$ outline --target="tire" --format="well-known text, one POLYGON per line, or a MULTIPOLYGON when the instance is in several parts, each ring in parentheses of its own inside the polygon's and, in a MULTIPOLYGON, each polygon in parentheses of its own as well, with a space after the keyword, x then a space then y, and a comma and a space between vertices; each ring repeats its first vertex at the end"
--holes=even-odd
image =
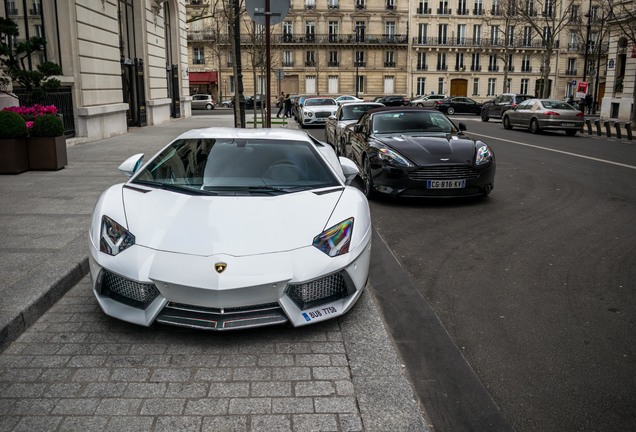
POLYGON ((536 119, 532 119, 530 123, 529 129, 531 133, 536 134, 540 133, 541 131, 541 130, 536 119))
POLYGON ((206 107, 207 110, 213 110, 214 108, 215 107, 211 104, 207 104, 206 107))
POLYGON ((567 130, 565 131, 566 135, 571 136, 575 136, 577 132, 577 130, 567 130))
POLYGON ((371 172, 370 163, 369 159, 366 155, 363 164, 363 192, 367 199, 371 199, 374 195, 373 180, 371 172))
POLYGON ((446 113, 446 114, 451 115, 453 115, 455 113, 455 109, 452 107, 448 107, 446 113))
POLYGON ((416 106, 419 107, 423 107, 423 104, 421 103, 417 103, 416 106))
POLYGON ((487 122, 489 121, 489 117, 486 112, 482 110, 481 114, 481 118, 482 122, 487 122))
POLYGON ((508 116, 504 116, 502 120, 502 122, 504 129, 511 130, 513 129, 513 126, 511 124, 508 116))

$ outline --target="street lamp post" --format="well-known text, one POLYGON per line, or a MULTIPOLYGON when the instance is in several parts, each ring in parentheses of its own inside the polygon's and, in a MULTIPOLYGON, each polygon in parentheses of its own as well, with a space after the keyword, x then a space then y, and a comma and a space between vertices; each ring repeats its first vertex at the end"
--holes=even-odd
POLYGON ((355 28, 356 44, 355 57, 354 55, 355 65, 355 97, 358 98, 359 96, 359 50, 358 52, 359 44, 359 31, 360 29, 357 25, 355 28))
POLYGON ((582 81, 584 82, 586 81, 588 64, 589 46, 590 41, 591 21, 591 16, 592 0, 590 0, 589 3, 588 12, 583 16, 587 16, 586 37, 586 41, 584 58, 583 73, 583 77, 582 81))

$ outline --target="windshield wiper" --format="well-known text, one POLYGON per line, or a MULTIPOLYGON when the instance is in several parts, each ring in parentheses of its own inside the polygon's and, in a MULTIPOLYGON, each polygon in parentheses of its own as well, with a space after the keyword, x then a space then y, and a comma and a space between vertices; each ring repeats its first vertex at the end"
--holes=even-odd
POLYGON ((163 183, 146 181, 142 180, 137 180, 131 183, 138 184, 150 187, 158 188, 164 190, 191 195, 215 195, 217 194, 212 192, 202 190, 197 188, 197 189, 190 187, 163 183))

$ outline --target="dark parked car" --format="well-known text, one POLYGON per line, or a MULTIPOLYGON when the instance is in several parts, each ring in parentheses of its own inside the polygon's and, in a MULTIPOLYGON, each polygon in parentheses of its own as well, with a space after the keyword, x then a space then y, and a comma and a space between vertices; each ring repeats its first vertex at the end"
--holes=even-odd
POLYGON ((388 96, 384 96, 376 98, 372 101, 375 102, 381 103, 387 106, 404 106, 409 104, 409 102, 404 96, 396 95, 392 95, 388 96))
POLYGON ((434 108, 446 114, 451 115, 458 113, 465 114, 475 114, 480 115, 482 106, 483 105, 467 97, 449 97, 435 102, 434 108))
POLYGON ((466 126, 460 122, 458 127, 441 112, 414 107, 387 107, 368 110, 350 130, 349 143, 345 149, 346 155, 355 161, 360 171, 364 186, 363 190, 368 198, 377 192, 395 196, 424 197, 448 197, 487 196, 494 188, 495 166, 495 156, 493 150, 481 140, 473 139, 464 133, 466 126))
POLYGON ((259 109, 261 108, 263 103, 261 95, 256 95, 255 97, 253 96, 247 96, 245 99, 245 105, 246 109, 254 109, 254 105, 256 104, 256 108, 259 109))
POLYGON ((493 100, 483 104, 481 112, 481 117, 482 121, 487 122, 491 118, 502 118, 504 112, 515 107, 523 101, 534 98, 530 95, 508 93, 502 93, 493 100))

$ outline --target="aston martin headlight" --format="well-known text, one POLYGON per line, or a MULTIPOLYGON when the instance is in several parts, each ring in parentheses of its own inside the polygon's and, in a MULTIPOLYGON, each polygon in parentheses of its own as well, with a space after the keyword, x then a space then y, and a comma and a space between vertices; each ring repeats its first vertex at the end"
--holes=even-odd
POLYGON ((404 166, 409 167, 414 165, 405 158, 396 152, 387 148, 379 148, 378 151, 378 158, 382 161, 389 164, 393 165, 404 166))
POLYGON ((100 251, 109 255, 114 256, 135 244, 135 237, 125 228, 107 216, 103 215, 102 219, 100 237, 100 251))
POLYGON ((313 246, 314 246, 332 258, 349 252, 349 248, 351 240, 353 227, 353 217, 341 222, 327 229, 313 239, 313 246))
POLYGON ((481 144, 477 149, 475 163, 477 165, 481 165, 489 163, 492 161, 492 153, 488 146, 484 144, 481 144))

